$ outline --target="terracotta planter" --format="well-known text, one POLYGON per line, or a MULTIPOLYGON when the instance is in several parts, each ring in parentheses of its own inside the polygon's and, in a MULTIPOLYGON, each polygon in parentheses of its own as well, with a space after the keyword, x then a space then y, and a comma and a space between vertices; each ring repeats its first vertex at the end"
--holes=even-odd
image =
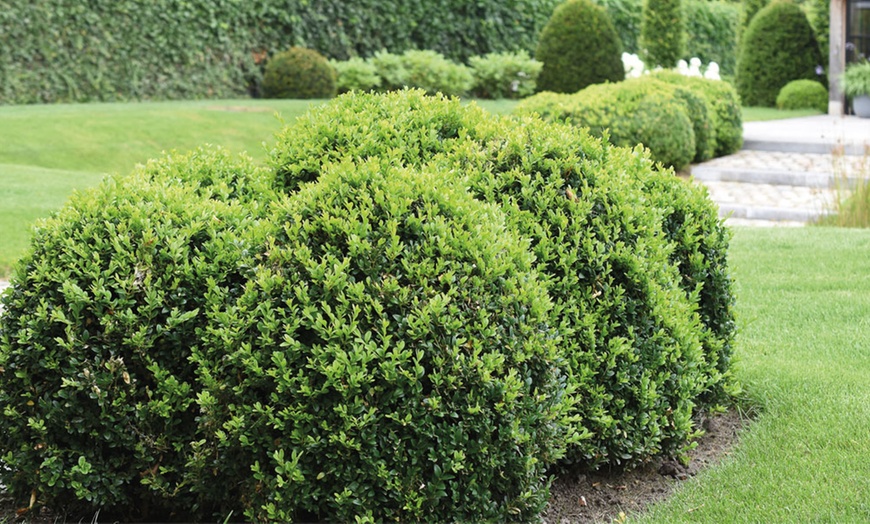
POLYGON ((865 118, 870 118, 870 95, 860 95, 862 96, 857 96, 852 99, 852 105, 854 112, 858 117, 865 118))

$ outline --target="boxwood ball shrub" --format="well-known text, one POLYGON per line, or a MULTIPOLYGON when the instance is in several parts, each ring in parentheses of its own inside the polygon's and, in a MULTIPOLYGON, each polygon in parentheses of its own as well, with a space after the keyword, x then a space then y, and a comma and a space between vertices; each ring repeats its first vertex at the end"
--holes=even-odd
POLYGON ((803 79, 827 81, 816 73, 816 68, 823 64, 822 58, 814 32, 801 8, 791 2, 777 1, 759 11, 751 21, 742 39, 736 78, 736 86, 744 105, 774 107, 779 91, 790 81, 803 79))
POLYGON ((607 135, 610 142, 617 146, 633 147, 640 143, 650 150, 653 159, 678 170, 686 167, 697 154, 694 129, 685 100, 676 96, 675 91, 657 83, 642 80, 593 85, 574 94, 559 98, 543 92, 519 102, 514 112, 520 115, 539 114, 555 121, 569 121, 578 127, 586 128, 595 136, 601 137, 607 135))
MULTIPOLYGON (((362 95, 341 98, 310 113, 280 133, 271 160, 279 189, 292 193, 317 182, 330 162, 386 158, 403 165, 436 166, 470 189, 478 199, 499 204, 513 226, 531 241, 538 268, 554 300, 553 323, 560 331, 560 350, 567 360, 573 409, 564 421, 571 443, 563 462, 592 468, 605 464, 633 464, 653 454, 678 450, 690 433, 693 407, 718 388, 726 377, 716 369, 723 343, 701 344, 705 328, 699 315, 699 289, 730 296, 726 259, 716 250, 709 259, 701 244, 708 227, 721 227, 713 207, 696 206, 692 199, 657 198, 655 207, 642 189, 655 172, 651 160, 640 151, 612 147, 568 125, 493 117, 474 105, 463 106, 459 101, 421 96, 421 92, 409 91, 380 96, 362 95), (675 270, 675 266, 698 269, 684 282, 675 270), (724 280, 717 289, 708 289, 707 274, 724 280), (666 215, 674 223, 665 232, 663 219, 666 215)), ((727 249, 727 240, 710 242, 712 250, 727 249)))
POLYGON ((13 271, 11 291, 3 296, 4 311, 0 327, 0 460, 10 469, 0 468, 0 480, 21 508, 26 506, 35 492, 37 505, 46 505, 58 512, 93 514, 95 509, 126 519, 195 518, 196 499, 185 487, 185 451, 193 441, 200 409, 196 404, 197 373, 190 359, 199 331, 205 327, 207 283, 231 285, 245 279, 244 252, 254 247, 243 233, 250 229, 259 211, 254 202, 240 205, 241 194, 269 178, 256 179, 259 171, 248 158, 233 158, 224 152, 204 150, 154 161, 127 178, 106 181, 91 191, 76 193, 65 207, 35 228, 31 247, 13 271))
POLYGON ((815 109, 821 112, 826 112, 828 104, 828 92, 824 85, 815 80, 808 80, 804 79, 790 82, 781 89, 776 99, 776 106, 780 109, 815 109))
POLYGON ((469 522, 533 520, 549 499, 545 467, 558 457, 564 444, 558 420, 564 409, 564 384, 554 330, 549 325, 550 297, 536 276, 527 242, 507 226, 502 210, 474 199, 443 172, 399 168, 388 158, 326 166, 319 182, 305 187, 275 205, 264 252, 257 259, 255 274, 238 297, 215 289, 212 304, 226 304, 208 311, 209 331, 193 356, 204 390, 199 399, 205 440, 194 449, 202 490, 221 498, 226 483, 232 485, 248 519, 275 521, 452 521, 469 522))
POLYGON ((705 98, 711 107, 712 122, 714 129, 715 144, 714 157, 729 155, 741 149, 743 141, 742 134, 742 112, 740 98, 735 88, 727 82, 695 77, 685 76, 673 71, 659 71, 651 74, 655 79, 686 87, 705 98))
POLYGON ((534 58, 544 64, 537 85, 538 91, 551 91, 565 93, 573 93, 589 85, 610 81, 615 82, 625 78, 625 71, 621 60, 622 46, 613 24, 604 8, 594 4, 589 0, 568 0, 556 8, 542 31, 534 58))
POLYGON ((294 47, 275 55, 267 62, 264 73, 262 87, 265 98, 298 99, 307 99, 330 98, 334 97, 337 91, 336 82, 336 72, 325 57, 315 50, 298 47, 294 47))

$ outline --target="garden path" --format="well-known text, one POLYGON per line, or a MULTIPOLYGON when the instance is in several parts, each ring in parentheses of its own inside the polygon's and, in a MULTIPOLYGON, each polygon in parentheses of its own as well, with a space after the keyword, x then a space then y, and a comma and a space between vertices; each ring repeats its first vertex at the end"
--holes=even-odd
POLYGON ((732 225, 801 226, 829 212, 838 195, 838 188, 846 187, 858 177, 870 177, 870 121, 852 116, 839 117, 820 115, 792 119, 744 123, 744 147, 737 153, 692 166, 691 173, 694 179, 707 187, 711 197, 719 206, 721 215, 732 225))

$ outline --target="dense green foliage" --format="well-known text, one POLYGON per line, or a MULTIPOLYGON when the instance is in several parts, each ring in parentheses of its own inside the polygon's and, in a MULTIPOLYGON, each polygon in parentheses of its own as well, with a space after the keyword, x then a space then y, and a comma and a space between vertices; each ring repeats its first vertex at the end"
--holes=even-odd
POLYGON ((316 51, 299 47, 293 47, 288 50, 274 55, 266 64, 262 85, 263 95, 267 98, 296 99, 318 99, 331 98, 337 94, 336 79, 336 72, 325 57, 316 51))
POLYGON ((474 76, 474 87, 472 93, 475 97, 489 99, 515 99, 527 97, 535 92, 537 79, 540 74, 543 64, 531 58, 525 51, 514 53, 493 53, 480 57, 471 57, 469 62, 474 76))
POLYGON ((787 1, 779 1, 771 4, 758 12, 743 35, 737 69, 736 86, 744 105, 774 107, 779 90, 792 80, 804 79, 828 81, 822 76, 817 75, 816 68, 824 64, 815 35, 803 11, 796 5, 787 1))
POLYGON ((827 60, 830 50, 830 11, 831 3, 827 0, 807 0, 802 6, 806 13, 808 20, 814 31, 819 45, 821 55, 825 60, 824 65, 827 65, 827 60))
POLYGON ((387 91, 398 90, 405 88, 414 88, 421 89, 432 95, 439 93, 458 96, 464 94, 474 86, 474 78, 470 69, 463 65, 452 62, 434 51, 408 50, 402 56, 383 51, 376 53, 368 62, 373 65, 376 73, 380 80, 381 90, 387 91))
POLYGON ((725 156, 740 150, 743 142, 743 136, 741 102, 736 90, 732 85, 726 82, 686 76, 670 71, 660 71, 652 74, 656 79, 686 87, 706 98, 710 105, 715 141, 714 157, 725 156))
MULTIPOLYGON (((689 186, 669 172, 656 172, 647 158, 635 151, 609 147, 568 126, 525 120, 492 119, 473 106, 460 106, 460 102, 420 98, 419 93, 402 92, 383 97, 345 97, 315 110, 281 134, 273 161, 278 186, 291 193, 317 180, 329 162, 387 156, 411 165, 434 164, 463 178, 473 193, 485 200, 500 203, 512 223, 529 239, 555 304, 553 325, 562 331, 561 349, 570 363, 576 421, 566 423, 580 441, 569 447, 567 462, 590 467, 606 463, 627 465, 654 453, 676 449, 689 430, 687 397, 704 406, 704 399, 722 399, 733 380, 727 375, 734 327, 730 305, 733 300, 726 264, 728 235, 702 190, 689 186), (679 385, 672 380, 677 374, 685 379, 679 385), (676 267, 684 273, 683 279, 671 271, 676 267), (693 319, 690 311, 697 311, 703 319, 693 319)), ((548 92, 539 96, 566 97, 548 92)))
POLYGON ((751 22, 757 13, 767 6, 770 2, 770 0, 743 0, 739 3, 742 7, 740 22, 740 26, 741 40, 751 22))
POLYGON ((618 35, 605 9, 594 4, 589 0, 567 0, 556 8, 541 34, 534 58, 544 63, 537 85, 539 91, 550 91, 562 93, 573 93, 593 84, 624 79, 625 73, 621 58, 622 48, 618 35))
POLYGON ((339 93, 344 93, 352 91, 370 91, 379 87, 382 81, 380 77, 377 73, 377 68, 370 62, 358 57, 354 57, 346 61, 331 60, 330 63, 336 72, 336 85, 339 93))
POLYGON ((237 281, 243 269, 238 265, 247 242, 235 234, 248 228, 258 204, 250 197, 268 188, 267 177, 245 159, 237 160, 222 152, 201 151, 150 163, 132 176, 117 181, 109 180, 91 192, 77 193, 58 215, 36 227, 30 252, 21 259, 13 275, 14 291, 3 297, 4 312, 0 326, 0 422, 0 458, 13 472, 0 471, 9 492, 25 501, 35 489, 40 503, 59 510, 120 512, 123 519, 145 519, 148 510, 166 514, 173 509, 181 519, 196 500, 187 490, 175 491, 185 483, 185 451, 193 439, 199 409, 195 402, 196 376, 190 348, 205 323, 207 285, 237 281))
MULTIPOLYGON (((0 413, 2 480, 16 499, 61 505, 85 511, 99 507, 126 518, 212 519, 232 512, 252 520, 497 521, 534 519, 548 499, 547 468, 557 464, 590 467, 639 464, 653 455, 679 453, 694 433, 693 415, 726 399, 735 385, 730 373, 733 298, 727 266, 728 234, 703 190, 655 166, 643 150, 614 147, 569 125, 490 115, 475 105, 407 90, 382 95, 356 92, 318 107, 279 134, 266 169, 216 150, 172 155, 80 196, 39 229, 32 248, 14 274, 0 325, 0 413)), ((667 89, 656 81, 625 83, 658 96, 667 89)))
POLYGON ((0 27, 5 49, 0 55, 0 104, 68 101, 236 97, 259 85, 262 62, 272 54, 296 45, 317 50, 329 58, 343 60, 354 56, 367 57, 382 49, 400 54, 408 49, 431 49, 461 63, 470 57, 495 52, 534 50, 539 33, 558 0, 441 0, 422 2, 414 0, 329 0, 293 2, 274 0, 241 1, 231 0, 152 1, 130 0, 82 2, 78 0, 37 0, 26 2, 0 0, 0 27))
POLYGON ((645 62, 650 69, 659 66, 666 68, 672 68, 676 66, 678 60, 684 56, 686 48, 686 19, 683 9, 682 0, 644 0, 642 15, 641 31, 639 40, 640 50, 645 62))
POLYGON ((733 75, 736 70, 740 8, 739 4, 723 1, 695 0, 683 0, 683 7, 685 15, 687 39, 686 50, 682 58, 687 59, 698 57, 704 64, 715 62, 719 65, 721 74, 728 75, 733 75))
MULTIPOLYGON (((679 170, 686 167, 698 153, 694 129, 686 98, 691 98, 696 104, 695 109, 702 111, 706 109, 703 102, 689 92, 684 93, 685 98, 677 96, 676 89, 669 85, 647 78, 639 78, 613 84, 594 85, 572 95, 541 93, 523 100, 514 111, 520 115, 537 114, 549 121, 566 121, 576 126, 586 128, 595 136, 604 137, 606 133, 610 142, 618 146, 633 147, 640 143, 649 149, 652 159, 679 170)), ((701 124, 708 133, 706 137, 711 139, 712 125, 709 121, 709 112, 697 116, 704 116, 706 123, 701 124)), ((701 150, 707 156, 709 142, 705 142, 701 150)))
POLYGON ((643 0, 596 0, 596 4, 601 6, 606 9, 617 32, 623 47, 624 52, 635 54, 639 53, 639 45, 638 40, 641 32, 643 0))
POLYGON ((252 280, 238 296, 233 288, 214 289, 215 304, 229 304, 209 311, 211 329, 193 360, 198 363, 203 387, 200 424, 209 430, 192 463, 199 489, 223 501, 226 478, 237 480, 234 499, 245 501, 245 517, 256 521, 351 522, 361 517, 375 521, 501 521, 534 518, 549 500, 544 468, 555 459, 563 441, 557 421, 563 396, 554 333, 547 327, 549 302, 546 289, 536 280, 526 242, 506 227, 500 209, 477 202, 442 173, 398 170, 386 159, 329 168, 321 181, 276 204, 269 220, 268 245, 252 280))
POLYGON ((816 109, 821 112, 826 112, 828 105, 828 92, 824 85, 815 80, 808 80, 796 80, 788 83, 781 89, 776 99, 776 107, 780 109, 816 109))

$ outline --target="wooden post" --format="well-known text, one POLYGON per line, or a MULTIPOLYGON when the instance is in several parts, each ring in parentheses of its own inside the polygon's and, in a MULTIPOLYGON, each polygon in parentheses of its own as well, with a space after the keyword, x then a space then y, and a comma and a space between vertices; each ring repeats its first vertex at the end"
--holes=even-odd
POLYGON ((845 97, 839 79, 845 68, 845 56, 847 0, 830 0, 830 39, 828 76, 829 80, 829 95, 828 114, 842 116, 844 112, 845 97))

